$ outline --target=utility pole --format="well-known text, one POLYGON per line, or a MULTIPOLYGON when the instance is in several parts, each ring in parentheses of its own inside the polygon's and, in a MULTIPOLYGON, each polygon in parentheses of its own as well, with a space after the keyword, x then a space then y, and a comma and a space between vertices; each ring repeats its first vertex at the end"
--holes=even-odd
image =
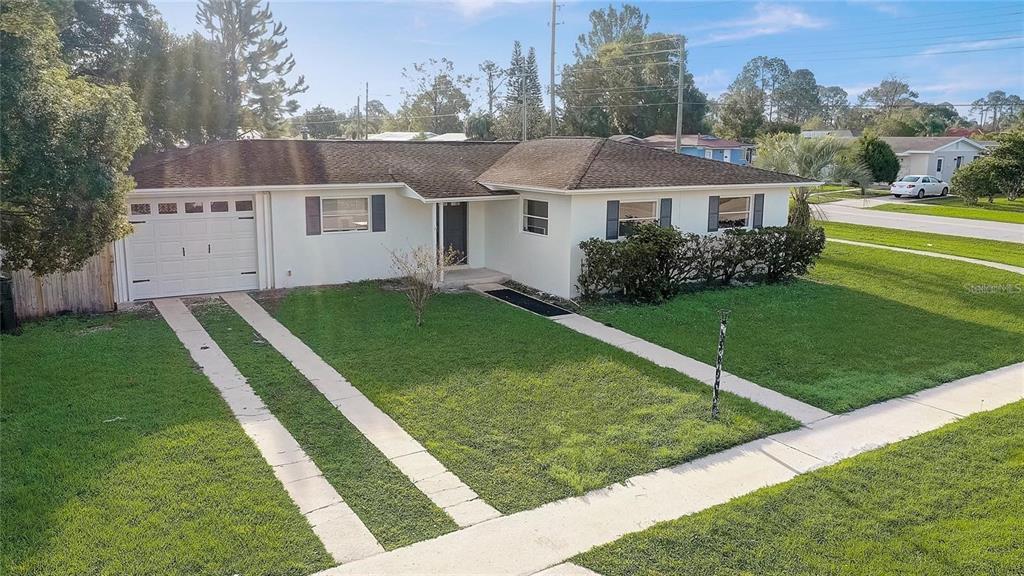
POLYGON ((684 48, 685 40, 681 34, 678 38, 678 52, 677 105, 676 129, 675 140, 675 152, 679 153, 681 148, 682 140, 682 127, 683 105, 684 92, 683 89, 685 53, 684 48))
POLYGON ((364 112, 364 139, 368 139, 368 131, 369 127, 368 120, 368 109, 369 99, 368 82, 366 82, 365 87, 364 112))
POLYGON ((551 35, 550 58, 550 105, 549 109, 550 123, 550 135, 555 136, 556 115, 555 104, 555 64, 556 48, 555 50, 556 35, 557 0, 552 0, 551 11, 551 35))
POLYGON ((356 129, 355 139, 358 139, 358 129, 360 124, 359 119, 360 114, 361 110, 360 96, 357 96, 357 104, 355 108, 356 117, 356 121, 355 125, 356 129))

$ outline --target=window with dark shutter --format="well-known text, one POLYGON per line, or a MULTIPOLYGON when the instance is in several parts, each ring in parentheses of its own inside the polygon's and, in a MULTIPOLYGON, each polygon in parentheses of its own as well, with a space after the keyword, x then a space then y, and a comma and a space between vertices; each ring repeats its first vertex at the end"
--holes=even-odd
POLYGON ((607 202, 606 231, 606 239, 610 240, 614 240, 618 238, 619 212, 619 200, 611 200, 607 202))
POLYGON ((321 205, 319 196, 306 196, 305 202, 306 235, 321 235, 321 205))
POLYGON ((672 225, 671 221, 672 203, 672 198, 665 198, 660 201, 659 225, 664 228, 670 228, 672 225))
POLYGON ((386 230, 386 205, 385 194, 371 195, 371 232, 382 232, 386 230))
POLYGON ((761 228, 763 224, 764 198, 764 194, 755 194, 754 197, 753 219, 752 226, 754 228, 761 228))
POLYGON ((708 224, 708 232, 713 232, 718 230, 719 216, 719 196, 710 196, 709 199, 708 224))

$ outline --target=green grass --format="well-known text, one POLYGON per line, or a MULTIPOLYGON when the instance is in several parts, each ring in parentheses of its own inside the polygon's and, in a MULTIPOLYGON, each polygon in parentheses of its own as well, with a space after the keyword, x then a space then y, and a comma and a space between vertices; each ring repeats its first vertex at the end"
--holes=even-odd
POLYGON ((825 229, 827 237, 947 254, 960 256, 1024 267, 1024 244, 902 230, 825 221, 816 223, 825 229))
POLYGON ((226 304, 205 302, 193 307, 193 312, 272 412, 289 431, 318 466, 326 478, 385 548, 392 549, 441 535, 457 528, 453 521, 437 507, 342 415, 315 387, 226 304))
POLYGON ((713 364, 716 350, 719 308, 732 310, 724 366, 727 371, 829 411, 841 412, 1024 360, 1024 294, 1020 275, 983 266, 885 250, 830 243, 807 278, 782 284, 732 288, 685 294, 659 306, 606 305, 587 308, 586 313, 598 320, 703 361, 713 364))
POLYGON ((680 519, 661 524, 590 551, 572 560, 606 576, 644 575, 872 575, 895 574, 911 576, 942 575, 1021 574, 1024 566, 1024 431, 1024 403, 1020 402, 989 413, 976 415, 934 431, 854 458, 680 519))
POLYGON ((722 420, 709 421, 710 388, 673 371, 660 368, 630 354, 575 333, 551 321, 476 294, 440 294, 431 301, 423 328, 415 328, 411 311, 403 295, 368 283, 341 287, 290 291, 276 306, 275 316, 324 358, 490 504, 505 513, 529 509, 551 501, 615 483, 628 477, 705 455, 777 431, 796 427, 794 420, 738 397, 727 396, 722 420))
POLYGON ((1024 224, 1024 199, 1019 199, 1011 202, 1004 197, 997 197, 993 203, 989 203, 987 198, 983 198, 975 205, 965 205, 961 199, 956 197, 928 199, 911 203, 887 203, 870 209, 877 210, 980 220, 1024 224))
POLYGON ((168 326, 159 318, 124 313, 87 319, 65 318, 27 325, 21 336, 2 335, 2 425, 0 485, 2 562, 0 572, 6 575, 131 574, 305 574, 331 566, 333 562, 209 381, 197 369, 168 326))

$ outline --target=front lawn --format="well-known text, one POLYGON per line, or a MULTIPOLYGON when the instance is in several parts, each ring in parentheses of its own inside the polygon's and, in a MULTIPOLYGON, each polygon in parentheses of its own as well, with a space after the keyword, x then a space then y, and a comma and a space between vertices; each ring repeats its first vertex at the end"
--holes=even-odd
POLYGON ((835 238, 960 256, 1024 267, 1024 244, 955 236, 834 222, 820 221, 815 224, 824 228, 828 238, 835 238))
POLYGON ((1019 199, 1011 202, 1004 197, 997 197, 993 203, 989 203, 987 198, 981 198, 976 205, 965 205, 959 197, 945 197, 928 199, 911 203, 888 203, 870 208, 874 210, 930 215, 991 221, 1024 224, 1024 199, 1019 199))
POLYGON ((824 575, 941 575, 1020 574, 1024 563, 1024 501, 1024 401, 987 413, 979 414, 918 437, 871 452, 683 518, 661 524, 590 551, 572 560, 606 576, 645 574, 686 575, 824 575))
POLYGON ((605 305, 591 306, 585 312, 596 319, 710 364, 715 360, 719 309, 732 310, 724 369, 750 380, 832 412, 841 412, 1024 360, 1024 294, 1020 275, 978 265, 866 247, 829 243, 815 268, 806 278, 782 284, 722 289, 681 295, 661 306, 605 305))
POLYGON ((476 294, 442 294, 430 302, 424 327, 416 328, 404 295, 369 283, 330 288, 293 290, 279 301, 263 301, 273 314, 405 429, 490 504, 507 514, 618 482, 628 477, 682 462, 797 425, 792 419, 738 397, 726 396, 724 417, 717 422, 709 421, 710 388, 673 371, 659 367, 630 354, 571 331, 551 321, 476 294))
POLYGON ((866 199, 887 196, 889 192, 874 190, 866 190, 863 194, 859 188, 852 188, 844 186, 830 186, 826 185, 818 188, 818 192, 810 196, 809 203, 814 204, 828 203, 846 199, 866 199))
POLYGON ((124 313, 87 319, 65 318, 27 325, 20 336, 2 335, 2 426, 0 484, 2 561, 0 572, 6 575, 131 574, 306 574, 335 564, 209 381, 200 373, 168 326, 158 317, 124 313))
POLYGON ((455 523, 425 495, 371 443, 286 359, 264 340, 236 313, 221 300, 201 302, 191 308, 195 315, 269 408, 318 466, 326 478, 385 548, 392 549, 437 536, 456 529, 455 523))

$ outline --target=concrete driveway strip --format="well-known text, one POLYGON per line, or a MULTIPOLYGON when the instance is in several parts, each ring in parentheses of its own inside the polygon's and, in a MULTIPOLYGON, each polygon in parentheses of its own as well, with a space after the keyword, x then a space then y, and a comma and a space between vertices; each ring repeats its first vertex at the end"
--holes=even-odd
POLYGON ((523 512, 497 518, 454 533, 321 572, 318 576, 364 575, 461 574, 528 575, 557 566, 556 575, 572 566, 559 566, 574 555, 660 522, 691 514, 770 485, 777 484, 814 469, 896 441, 939 428, 961 416, 1024 400, 1024 362, 950 383, 920 393, 821 420, 804 428, 762 439, 684 464, 639 476, 613 486, 523 512))
POLYGON ((829 242, 881 249, 932 257, 965 262, 995 268, 1019 274, 1024 274, 1024 268, 1006 264, 971 258, 947 254, 910 249, 882 245, 841 239, 827 238, 829 242))
MULTIPOLYGON (((573 314, 551 318, 552 320, 566 327, 637 355, 663 367, 670 368, 709 385, 713 385, 715 372, 715 367, 657 345, 620 330, 607 326, 585 316, 573 314)), ((832 416, 829 412, 786 396, 778 392, 758 385, 727 372, 722 372, 721 389, 752 400, 762 405, 786 414, 804 424, 808 424, 832 416)))
POLYGON ((427 496, 462 528, 499 516, 499 512, 488 504, 436 459, 417 441, 406 432, 389 416, 377 407, 338 372, 245 293, 236 292, 221 294, 222 298, 248 323, 298 370, 372 443, 427 496))
POLYGON ((246 433, 250 437, 293 501, 336 562, 348 562, 383 552, 383 548, 358 517, 323 476, 321 472, 287 430, 270 412, 229 359, 180 300, 175 298, 154 301, 155 306, 211 382, 217 388, 246 433))
POLYGON ((824 204, 820 204, 815 207, 830 221, 882 227, 941 234, 1020 243, 1024 243, 1024 225, 1018 224, 916 214, 899 213, 824 204))

